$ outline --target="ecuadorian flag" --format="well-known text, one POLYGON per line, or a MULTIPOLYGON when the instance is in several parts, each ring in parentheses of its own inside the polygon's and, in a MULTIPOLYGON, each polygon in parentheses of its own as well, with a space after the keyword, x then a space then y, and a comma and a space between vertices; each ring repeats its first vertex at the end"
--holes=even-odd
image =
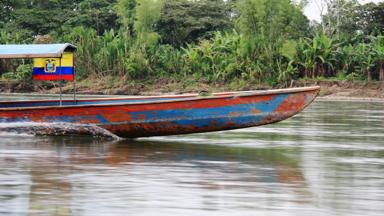
POLYGON ((58 58, 34 58, 33 61, 34 65, 33 74, 33 79, 36 80, 60 80, 60 72, 61 74, 61 80, 65 80, 72 81, 74 80, 73 54, 74 53, 63 53, 63 55, 61 59, 61 66, 60 63, 60 59, 58 58))

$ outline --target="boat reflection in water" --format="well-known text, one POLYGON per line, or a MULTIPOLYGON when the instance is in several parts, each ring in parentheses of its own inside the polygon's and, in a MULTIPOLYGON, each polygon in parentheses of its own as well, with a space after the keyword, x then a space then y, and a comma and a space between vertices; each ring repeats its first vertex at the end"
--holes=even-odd
MULTIPOLYGON (((15 154, 10 154, 5 158, 0 157, 0 164, 6 163, 15 170, 14 175, 25 175, 25 181, 19 184, 29 187, 29 191, 21 194, 27 196, 30 204, 17 206, 18 211, 26 212, 30 215, 68 215, 91 214, 96 212, 101 215, 106 214, 120 214, 126 212, 138 213, 144 208, 149 212, 156 212, 156 209, 170 211, 177 209, 192 210, 216 210, 227 208, 229 203, 235 209, 254 209, 267 207, 269 202, 276 202, 276 199, 289 203, 299 203, 304 202, 302 198, 310 196, 302 173, 295 158, 289 156, 289 150, 281 149, 265 149, 210 145, 208 144, 201 145, 185 143, 170 143, 155 141, 126 140, 112 143, 88 138, 59 137, 53 138, 35 138, 31 137, 16 145, 10 146, 15 154), (21 210, 28 205, 29 209, 21 210)), ((11 213, 14 209, 8 209, 4 203, 5 213, 11 213)))

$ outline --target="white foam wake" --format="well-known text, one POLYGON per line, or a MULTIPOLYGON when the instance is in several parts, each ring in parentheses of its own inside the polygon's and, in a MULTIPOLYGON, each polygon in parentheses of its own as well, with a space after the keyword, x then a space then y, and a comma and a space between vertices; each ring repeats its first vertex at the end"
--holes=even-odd
POLYGON ((15 136, 19 135, 24 136, 57 136, 65 136, 78 135, 83 136, 104 137, 108 137, 116 139, 120 139, 119 137, 105 129, 93 124, 82 124, 60 123, 50 123, 28 122, 22 122, 18 123, 0 123, 0 135, 11 136, 15 136))

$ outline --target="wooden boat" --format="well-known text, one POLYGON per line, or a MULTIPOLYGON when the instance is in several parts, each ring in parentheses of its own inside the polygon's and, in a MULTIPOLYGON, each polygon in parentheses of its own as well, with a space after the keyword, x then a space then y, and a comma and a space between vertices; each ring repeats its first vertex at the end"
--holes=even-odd
MULTIPOLYGON (((223 92, 204 97, 195 94, 152 97, 137 97, 76 100, 76 86, 74 81, 74 100, 63 100, 60 92, 60 100, 27 101, 11 102, 0 102, 0 123, 6 123, 0 127, 0 131, 11 130, 15 123, 18 128, 28 130, 28 127, 34 127, 34 134, 43 134, 38 130, 53 130, 53 134, 71 134, 75 133, 82 134, 87 132, 84 128, 92 129, 96 126, 122 137, 138 137, 183 134, 227 130, 268 124, 280 121, 290 117, 301 111, 313 101, 319 92, 319 87, 310 87, 263 91, 223 92)), ((76 46, 67 43, 63 44, 4 45, 0 45, 0 59, 21 58, 34 58, 33 78, 39 80, 53 80, 60 81, 60 89, 63 80, 75 81, 74 59, 73 59, 76 46)))
POLYGON ((93 125, 103 128, 116 135, 129 138, 184 134, 228 130, 263 125, 277 122, 289 118, 302 110, 314 100, 319 91, 319 86, 308 87, 273 90, 230 92, 219 93, 208 96, 200 96, 196 94, 149 97, 134 97, 99 99, 65 100, 52 100, 0 102, 0 123, 40 123, 59 124, 63 123, 77 125, 93 125))

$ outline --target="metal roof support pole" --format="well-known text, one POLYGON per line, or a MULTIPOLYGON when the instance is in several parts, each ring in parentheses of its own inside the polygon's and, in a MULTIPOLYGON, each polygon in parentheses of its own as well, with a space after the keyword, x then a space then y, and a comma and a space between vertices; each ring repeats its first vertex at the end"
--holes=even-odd
POLYGON ((62 55, 59 59, 59 68, 60 66, 59 75, 59 79, 60 95, 60 101, 59 105, 62 106, 62 55))
POLYGON ((73 65, 74 75, 73 87, 74 89, 74 104, 77 104, 77 100, 76 85, 76 73, 75 68, 73 65))

